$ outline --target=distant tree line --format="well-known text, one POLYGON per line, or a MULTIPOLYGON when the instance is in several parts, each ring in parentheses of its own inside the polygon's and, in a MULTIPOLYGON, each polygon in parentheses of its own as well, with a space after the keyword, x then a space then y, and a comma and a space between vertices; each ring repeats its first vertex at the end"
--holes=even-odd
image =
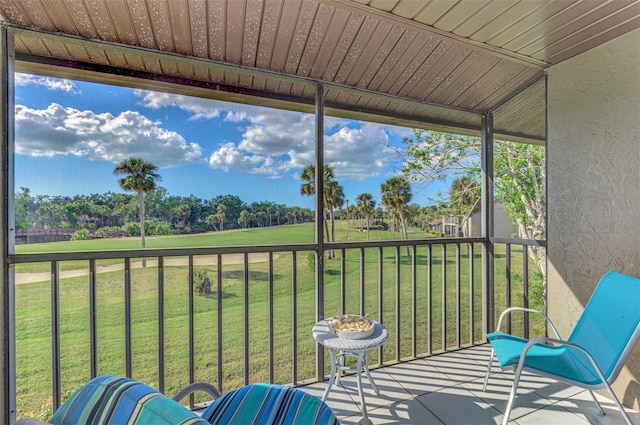
MULTIPOLYGON (((309 208, 292 207, 267 201, 247 203, 234 195, 221 195, 209 200, 204 200, 192 195, 187 197, 170 195, 165 188, 158 186, 144 195, 146 235, 199 232, 302 223, 313 221, 314 213, 309 208)), ((15 221, 17 230, 70 228, 91 230, 99 236, 108 236, 114 234, 136 236, 140 235, 138 194, 134 193, 130 194, 108 192, 101 194, 67 196, 55 195, 33 195, 29 188, 21 187, 15 196, 15 221)))

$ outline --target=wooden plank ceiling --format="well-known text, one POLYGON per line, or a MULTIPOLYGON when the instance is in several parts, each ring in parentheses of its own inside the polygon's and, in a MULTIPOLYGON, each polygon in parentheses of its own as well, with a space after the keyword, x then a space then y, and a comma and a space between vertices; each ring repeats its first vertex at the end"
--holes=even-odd
POLYGON ((0 0, 0 17, 15 34, 16 69, 20 71, 84 79, 292 109, 312 111, 316 82, 325 82, 326 108, 331 115, 478 135, 482 114, 495 111, 494 122, 496 137, 540 143, 545 137, 544 69, 640 27, 640 2, 636 0, 525 0, 127 0, 0 0))

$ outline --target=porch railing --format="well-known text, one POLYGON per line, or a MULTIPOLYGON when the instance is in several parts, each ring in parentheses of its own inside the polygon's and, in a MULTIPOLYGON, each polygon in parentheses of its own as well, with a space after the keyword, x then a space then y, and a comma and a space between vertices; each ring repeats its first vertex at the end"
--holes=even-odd
MULTIPOLYGON (((317 291, 315 269, 316 253, 314 244, 33 254, 10 255, 15 286, 16 380, 18 415, 37 410, 48 398, 54 411, 68 393, 90 378, 102 374, 124 375, 140 379, 170 395, 189 382, 204 380, 215 383, 224 391, 255 381, 300 385, 323 379, 329 368, 310 332, 319 315, 326 317, 346 313, 365 314, 387 326, 392 338, 368 359, 371 365, 382 366, 484 343, 487 323, 487 291, 482 276, 483 238, 459 238, 326 244, 322 291, 317 291), (205 279, 211 282, 209 290, 200 290, 205 279), (143 268, 140 259, 143 252, 148 264, 143 268)), ((510 305, 545 307, 539 293, 545 287, 529 263, 528 250, 543 243, 518 240, 496 240, 494 288, 496 312, 510 305)), ((509 329, 526 336, 533 332, 544 332, 544 325, 524 317, 508 323, 509 329)))

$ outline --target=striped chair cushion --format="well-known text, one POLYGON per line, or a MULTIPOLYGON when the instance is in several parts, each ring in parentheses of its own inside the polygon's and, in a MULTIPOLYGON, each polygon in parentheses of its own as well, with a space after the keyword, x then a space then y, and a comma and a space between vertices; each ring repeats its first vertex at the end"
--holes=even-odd
POLYGON ((318 398, 295 388, 277 385, 261 384, 251 384, 226 394, 218 399, 203 412, 202 418, 214 425, 340 425, 330 408, 318 398))
POLYGON ((51 424, 62 425, 143 425, 147 424, 162 425, 207 425, 207 423, 183 406, 146 385, 130 379, 110 376, 102 376, 94 379, 77 390, 56 412, 51 420, 51 424))

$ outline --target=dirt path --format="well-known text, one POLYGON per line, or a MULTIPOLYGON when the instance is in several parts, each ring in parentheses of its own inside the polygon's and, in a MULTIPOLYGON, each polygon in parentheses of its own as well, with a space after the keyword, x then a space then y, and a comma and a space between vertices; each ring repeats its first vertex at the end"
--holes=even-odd
MULTIPOLYGON (((35 272, 31 273, 16 273, 15 278, 16 284, 21 284, 48 281, 52 278, 50 272, 35 272)), ((243 264, 244 260, 244 254, 225 254, 221 256, 223 265, 243 264)), ((198 266, 213 265, 217 265, 217 256, 215 255, 194 257, 194 265, 198 266)), ((103 273, 124 270, 124 263, 119 263, 110 265, 96 266, 96 273, 103 273)), ((86 269, 63 271, 60 274, 60 278, 70 278, 83 276, 87 276, 89 272, 88 268, 86 269)), ((184 266, 188 265, 188 258, 182 257, 177 258, 167 258, 164 262, 165 266, 184 266)), ((255 253, 249 255, 249 263, 267 262, 269 258, 268 253, 255 253)), ((158 262, 153 259, 147 259, 147 267, 156 267, 158 262)), ((141 261, 131 262, 131 268, 142 268, 141 261)), ((274 260, 278 258, 278 254, 274 254, 274 260)))

